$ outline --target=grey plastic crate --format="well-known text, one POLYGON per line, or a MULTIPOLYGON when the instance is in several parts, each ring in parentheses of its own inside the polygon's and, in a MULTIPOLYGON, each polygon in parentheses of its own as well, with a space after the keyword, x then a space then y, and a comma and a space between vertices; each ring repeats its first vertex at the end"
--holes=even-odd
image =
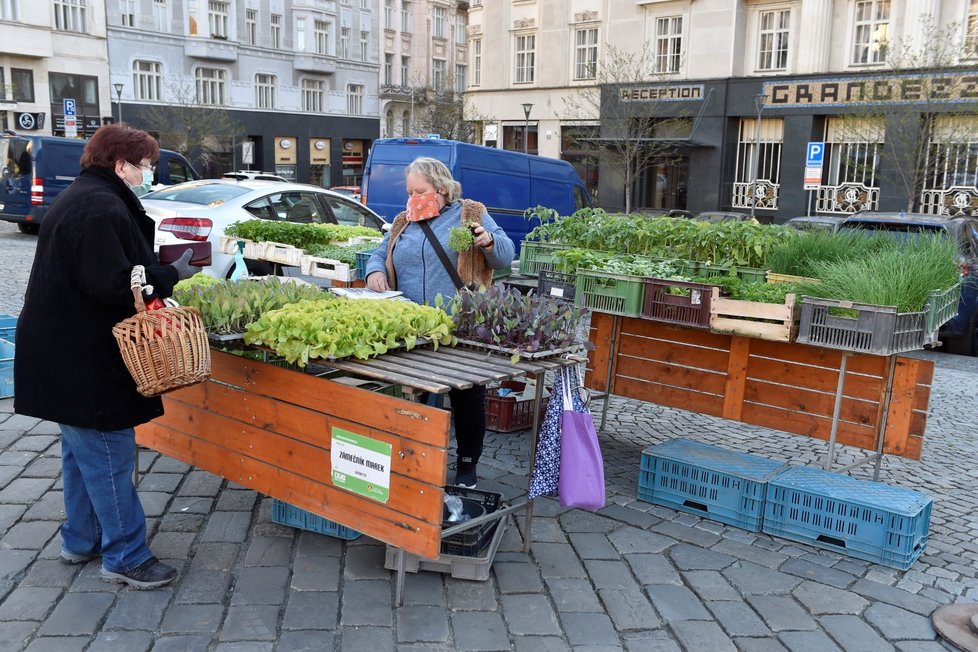
MULTIPOLYGON (((426 559, 412 553, 405 552, 405 572, 415 573, 421 571, 431 571, 450 574, 453 578, 478 581, 483 581, 489 578, 492 563, 508 524, 508 515, 501 518, 495 534, 487 548, 479 556, 468 556, 441 554, 434 559, 426 559)), ((389 570, 397 570, 397 549, 390 545, 386 545, 385 568, 389 570)))
POLYGON ((801 314, 797 342, 831 348, 877 355, 889 355, 923 348, 926 311, 900 313, 896 307, 864 304, 835 300, 804 297, 801 303, 801 314), (855 316, 832 313, 841 311, 856 312, 855 316))
POLYGON ((931 343, 937 340, 938 332, 940 328, 957 314, 961 296, 962 285, 960 281, 947 289, 932 291, 925 306, 926 315, 925 326, 925 343, 931 343))

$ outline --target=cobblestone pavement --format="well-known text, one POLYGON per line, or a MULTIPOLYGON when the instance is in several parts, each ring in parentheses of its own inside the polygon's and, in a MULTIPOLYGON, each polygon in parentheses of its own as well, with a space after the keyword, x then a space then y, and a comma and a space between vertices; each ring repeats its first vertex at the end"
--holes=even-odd
MULTIPOLYGON (((13 414, 10 398, 0 402, 0 650, 107 651, 465 650, 792 651, 941 651, 949 648, 937 640, 928 615, 940 604, 978 600, 978 475, 975 471, 978 373, 974 360, 926 352, 938 364, 922 460, 884 459, 882 481, 925 491, 935 500, 926 554, 906 573, 764 534, 756 534, 637 500, 637 468, 643 448, 679 435, 793 463, 818 464, 826 446, 823 442, 631 400, 611 398, 603 444, 610 503, 598 513, 563 509, 552 499, 536 501, 530 554, 522 553, 522 518, 511 520, 487 582, 469 582, 427 572, 407 577, 404 606, 393 608, 393 573, 384 569, 385 546, 364 536, 350 543, 272 523, 269 498, 146 450, 140 457, 140 488, 156 555, 180 568, 180 576, 171 588, 140 592, 100 582, 97 562, 73 568, 57 563, 62 502, 57 427, 13 414)), ((489 434, 480 487, 515 499, 525 485, 528 454, 527 433, 489 434)), ((31 244, 0 227, 0 308, 17 313, 26 275, 31 244)), ((855 460, 862 452, 841 447, 839 464, 855 460)), ((595 418, 600 419, 602 401, 594 401, 595 418)), ((856 477, 868 477, 872 470, 859 468, 856 477)))

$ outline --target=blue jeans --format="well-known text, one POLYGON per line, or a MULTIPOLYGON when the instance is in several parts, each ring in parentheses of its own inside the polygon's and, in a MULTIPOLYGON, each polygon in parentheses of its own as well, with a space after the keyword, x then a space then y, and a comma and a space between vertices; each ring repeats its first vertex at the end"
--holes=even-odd
POLYGON ((62 434, 62 475, 66 521, 61 528, 63 550, 80 555, 101 553, 103 569, 113 572, 129 572, 153 556, 146 542, 145 514, 132 480, 135 460, 135 433, 133 428, 104 432, 92 429, 59 424, 62 434))

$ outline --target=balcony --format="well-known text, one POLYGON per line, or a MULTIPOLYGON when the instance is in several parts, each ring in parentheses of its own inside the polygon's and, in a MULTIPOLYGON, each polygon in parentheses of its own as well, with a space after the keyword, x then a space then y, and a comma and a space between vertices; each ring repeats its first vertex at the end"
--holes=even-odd
POLYGON ((306 72, 310 72, 323 75, 330 75, 336 73, 336 63, 335 58, 329 56, 312 53, 296 53, 293 60, 293 68, 297 71, 306 72))
POLYGON ((190 58, 214 60, 228 62, 235 62, 238 58, 238 43, 216 38, 210 38, 190 37, 185 42, 185 55, 190 58))

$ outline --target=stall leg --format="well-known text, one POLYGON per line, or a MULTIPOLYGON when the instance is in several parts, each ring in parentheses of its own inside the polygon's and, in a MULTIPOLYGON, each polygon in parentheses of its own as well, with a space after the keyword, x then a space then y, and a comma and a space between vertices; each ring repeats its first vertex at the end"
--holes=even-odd
POLYGON ((603 432, 605 427, 608 411, 608 405, 611 393, 611 383, 613 366, 613 362, 617 354, 616 349, 617 337, 620 331, 621 317, 616 315, 613 319, 611 335, 609 346, 608 360, 605 378, 605 391, 603 396, 601 420, 598 428, 598 432, 603 432))
POLYGON ((395 607, 400 607, 403 603, 404 588, 406 569, 406 557, 404 549, 398 548, 396 551, 395 599, 395 607))
POLYGON ((887 421, 887 417, 892 397, 894 374, 895 376, 896 360, 896 354, 889 356, 889 365, 885 396, 882 409, 882 413, 876 450, 876 457, 874 465, 873 481, 878 481, 881 468, 883 450, 885 441, 887 421))
POLYGON ((838 382, 833 413, 831 429, 825 460, 822 467, 826 470, 830 470, 834 460, 835 447, 840 416, 842 399, 848 358, 850 354, 843 351, 841 361, 838 382))
MULTIPOLYGON (((533 405, 532 422, 527 493, 529 495, 530 486, 532 482, 537 444, 539 434, 540 414, 546 371, 541 371, 534 374, 535 388, 535 393, 533 405)), ((523 552, 530 552, 533 504, 532 499, 528 498, 524 517, 523 552)))

